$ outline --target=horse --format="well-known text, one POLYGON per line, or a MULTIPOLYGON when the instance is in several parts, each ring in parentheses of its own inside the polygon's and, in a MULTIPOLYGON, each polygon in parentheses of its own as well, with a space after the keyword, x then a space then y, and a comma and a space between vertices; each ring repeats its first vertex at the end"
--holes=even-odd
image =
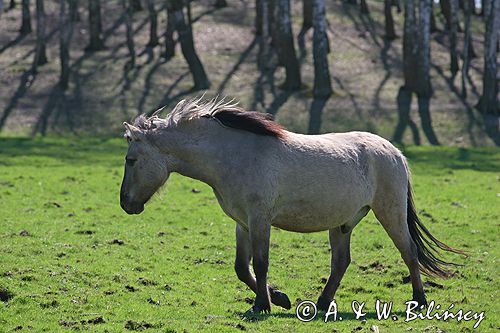
POLYGON ((139 115, 132 124, 124 123, 128 148, 120 197, 121 208, 128 214, 140 214, 144 209, 144 205, 167 180, 172 172, 202 181, 211 187, 223 211, 236 222, 236 255, 234 266, 237 275, 256 295, 250 313, 270 312, 272 303, 289 310, 292 306, 287 295, 267 283, 271 226, 293 232, 308 233, 328 230, 331 249, 331 273, 317 303, 318 310, 327 311, 350 261, 350 239, 353 228, 372 210, 396 247, 409 270, 413 292, 413 300, 423 307, 427 304, 420 273, 441 277, 450 276, 449 266, 455 264, 442 260, 439 251, 462 252, 445 244, 434 237, 418 218, 412 196, 409 166, 403 154, 387 140, 377 135, 365 132, 332 133, 319 135, 304 135, 289 131, 274 121, 271 115, 258 112, 247 111, 231 101, 198 98, 179 102, 165 118, 158 117, 161 108, 151 116, 139 115), (251 261, 255 276, 249 271, 251 261))

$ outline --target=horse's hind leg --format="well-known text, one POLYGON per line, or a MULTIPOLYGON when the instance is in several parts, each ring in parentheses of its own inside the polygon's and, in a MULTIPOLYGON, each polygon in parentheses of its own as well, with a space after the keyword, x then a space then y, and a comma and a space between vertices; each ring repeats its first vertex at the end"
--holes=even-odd
MULTIPOLYGON (((236 226, 236 249, 235 270, 238 278, 248 286, 252 291, 257 292, 257 286, 255 277, 251 273, 249 268, 251 257, 251 246, 249 237, 249 233, 238 225, 236 226)), ((291 309, 291 303, 287 295, 272 286, 268 286, 271 302, 286 309, 291 309)))
POLYGON ((416 245, 411 237, 407 222, 407 211, 406 202, 402 201, 399 205, 395 201, 391 204, 376 206, 372 207, 375 215, 386 231, 401 254, 402 258, 409 269, 413 292, 413 300, 417 301, 420 305, 425 305, 427 304, 421 279, 416 245))
POLYGON ((349 265, 351 260, 350 255, 350 241, 351 231, 344 233, 342 232, 341 227, 329 230, 329 238, 332 251, 331 254, 331 273, 326 285, 317 303, 317 308, 320 310, 327 311, 332 300, 340 284, 340 282, 349 265))

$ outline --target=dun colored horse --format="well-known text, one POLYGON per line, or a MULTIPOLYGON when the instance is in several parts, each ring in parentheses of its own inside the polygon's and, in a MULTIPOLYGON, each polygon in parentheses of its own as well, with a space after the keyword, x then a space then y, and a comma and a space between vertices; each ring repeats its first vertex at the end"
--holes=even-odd
POLYGON ((129 144, 120 196, 122 208, 129 214, 140 214, 144 209, 144 205, 167 180, 172 171, 204 182, 211 186, 224 212, 236 221, 236 251, 235 268, 238 278, 257 294, 251 311, 257 313, 270 311, 272 303, 288 309, 292 306, 287 295, 267 284, 269 246, 271 226, 290 231, 305 233, 328 230, 331 247, 331 274, 316 305, 321 310, 327 309, 350 262, 350 239, 352 230, 371 209, 399 251, 410 272, 414 300, 423 305, 427 304, 419 271, 444 278, 449 274, 445 267, 451 265, 438 257, 437 249, 461 253, 436 239, 424 226, 417 216, 413 201, 408 164, 401 152, 385 139, 373 134, 362 132, 334 133, 319 135, 303 135, 288 131, 273 121, 270 115, 246 111, 232 103, 216 100, 206 101, 199 100, 181 101, 165 119, 158 117, 158 112, 151 117, 139 116, 132 125, 124 123, 129 144), (251 259, 256 277, 249 270, 251 259))

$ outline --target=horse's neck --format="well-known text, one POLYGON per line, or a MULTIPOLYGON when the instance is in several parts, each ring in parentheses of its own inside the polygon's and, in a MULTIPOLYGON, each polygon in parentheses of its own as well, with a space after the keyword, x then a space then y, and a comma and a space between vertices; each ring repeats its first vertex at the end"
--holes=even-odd
POLYGON ((197 126, 195 131, 189 132, 190 128, 187 125, 183 132, 179 132, 181 140, 172 140, 176 143, 170 146, 171 150, 170 152, 175 158, 175 163, 171 167, 173 171, 188 177, 202 181, 214 188, 218 187, 225 175, 234 164, 234 160, 239 154, 241 148, 238 144, 241 140, 242 133, 221 128, 217 128, 221 125, 208 123, 203 126, 197 126))

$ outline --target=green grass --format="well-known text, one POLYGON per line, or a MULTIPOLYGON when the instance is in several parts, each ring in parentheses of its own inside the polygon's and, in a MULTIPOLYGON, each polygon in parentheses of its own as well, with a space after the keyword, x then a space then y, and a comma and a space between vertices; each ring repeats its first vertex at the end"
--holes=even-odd
MULTIPOLYGON (((401 282, 407 272, 398 252, 371 213, 353 232, 351 264, 336 297, 344 321, 300 323, 294 316, 294 311, 273 307, 273 314, 250 321, 240 316, 251 306, 244 301, 254 295, 237 279, 232 267, 234 252, 234 222, 223 214, 208 186, 173 174, 167 185, 140 216, 128 216, 119 207, 119 196, 125 143, 117 140, 93 139, 34 139, 4 138, 0 141, 0 285, 5 301, 0 302, 0 331, 48 332, 65 331, 118 332, 143 329, 149 332, 247 331, 258 332, 309 332, 313 331, 335 332, 368 331, 376 324, 382 332, 420 331, 472 332, 473 322, 413 321, 378 321, 373 318, 375 300, 394 301, 395 312, 404 312, 404 302, 411 297, 411 285, 401 282), (351 300, 365 301, 369 318, 363 323, 349 315, 351 300)), ((498 316, 499 296, 498 240, 500 188, 500 153, 498 149, 412 148, 404 149, 412 167, 416 202, 423 221, 439 239, 467 251, 470 258, 450 257, 464 265, 450 280, 432 280, 440 285, 426 287, 427 297, 446 307, 453 302, 457 308, 485 311, 486 317, 477 331, 492 332, 500 327, 498 316)), ((299 234, 272 229, 269 280, 289 295, 295 309, 298 299, 316 300, 329 272, 329 247, 327 233, 299 234)))

